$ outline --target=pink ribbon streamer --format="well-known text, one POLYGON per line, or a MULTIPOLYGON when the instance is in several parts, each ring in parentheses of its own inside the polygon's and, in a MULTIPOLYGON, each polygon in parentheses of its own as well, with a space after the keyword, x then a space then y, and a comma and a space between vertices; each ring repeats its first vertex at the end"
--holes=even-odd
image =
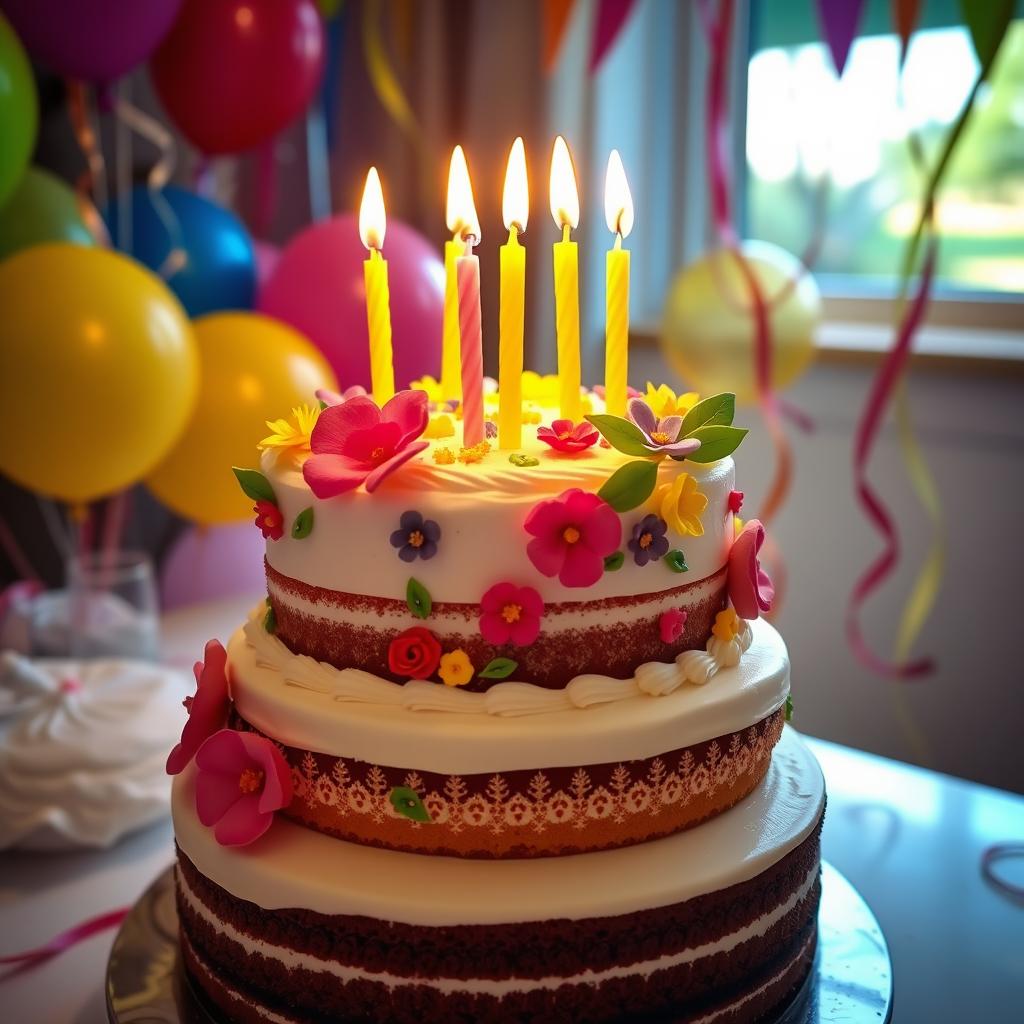
POLYGON ((0 976, 0 983, 26 970, 32 969, 88 939, 109 929, 119 926, 131 911, 131 907, 122 907, 97 916, 80 923, 58 935, 42 946, 23 952, 0 956, 0 966, 9 966, 14 968, 0 976))
POLYGON ((823 36, 831 54, 838 75, 842 76, 849 54, 862 15, 864 0, 817 0, 816 6, 823 36))
POLYGON ((895 570, 900 558, 899 533, 892 515, 867 478, 867 466, 887 408, 908 360, 914 336, 925 315, 937 258, 937 241, 932 237, 927 249, 916 293, 904 313, 893 348, 887 355, 874 381, 856 430, 854 450, 854 478, 857 497, 865 513, 883 540, 883 550, 856 582, 848 603, 846 621, 848 642, 861 663, 881 675, 904 680, 919 678, 934 670, 932 658, 922 658, 902 664, 896 664, 876 654, 864 638, 859 617, 861 606, 895 570))
POLYGON ((596 16, 589 60, 589 74, 593 75, 597 72, 619 36, 635 4, 635 0, 600 0, 599 8, 596 16))

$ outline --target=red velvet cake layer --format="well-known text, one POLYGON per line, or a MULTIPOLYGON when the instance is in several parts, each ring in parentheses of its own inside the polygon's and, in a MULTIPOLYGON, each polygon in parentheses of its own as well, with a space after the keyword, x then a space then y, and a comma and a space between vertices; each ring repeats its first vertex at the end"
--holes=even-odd
MULTIPOLYGON (((293 800, 284 813, 304 825, 348 841, 411 852, 478 858, 518 858, 572 854, 634 844, 681 831, 727 810, 754 789, 763 777, 783 727, 784 713, 782 708, 749 728, 643 760, 457 776, 386 766, 285 746, 280 747, 292 769, 293 800), (415 793, 431 820, 420 822, 398 813, 389 797, 398 786, 415 793)), ((232 727, 259 732, 236 713, 232 717, 232 727)))
POLYGON ((498 925, 426 927, 342 915, 328 916, 302 909, 268 911, 233 896, 204 877, 179 850, 178 902, 186 964, 201 989, 233 1021, 280 1021, 313 1024, 356 1019, 383 1022, 607 1022, 639 1020, 748 1022, 756 1020, 788 998, 806 974, 814 954, 819 894, 819 826, 787 856, 753 879, 675 905, 611 917, 498 925))
MULTIPOLYGON (((267 563, 266 570, 270 600, 276 620, 276 634, 292 651, 341 668, 358 668, 397 682, 406 681, 389 670, 388 649, 393 638, 405 628, 427 625, 446 651, 460 647, 478 669, 500 656, 517 661, 516 679, 552 689, 564 688, 576 675, 591 673, 628 679, 639 665, 651 661, 669 662, 682 651, 705 648, 717 613, 724 607, 726 598, 726 566, 710 577, 656 593, 577 602, 552 603, 546 606, 541 633, 533 643, 524 647, 489 645, 479 633, 480 605, 437 602, 432 606, 429 624, 413 616, 404 601, 343 593, 309 585, 278 573, 267 563), (678 640, 663 641, 659 625, 661 613, 671 608, 686 611, 686 620, 678 640)), ((499 681, 475 675, 464 689, 481 693, 499 681)))

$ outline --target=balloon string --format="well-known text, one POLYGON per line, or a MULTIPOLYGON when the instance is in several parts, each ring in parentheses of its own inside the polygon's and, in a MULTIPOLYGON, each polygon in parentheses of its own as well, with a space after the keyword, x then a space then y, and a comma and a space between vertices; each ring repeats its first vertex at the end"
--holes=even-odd
POLYGON ((15 968, 0 976, 0 982, 7 980, 21 972, 35 967, 72 948, 76 945, 102 932, 118 926, 122 923, 131 911, 131 907, 122 907, 86 920, 58 935, 42 946, 19 953, 0 956, 0 966, 9 966, 15 968))
POLYGON ((69 116, 74 134, 85 161, 86 166, 76 180, 75 193, 79 216, 99 246, 106 247, 110 245, 109 234, 93 200, 94 195, 101 196, 100 205, 105 205, 105 164, 101 148, 91 122, 85 84, 76 80, 67 80, 69 116))
POLYGON ((147 193, 152 206, 167 234, 170 245, 168 253, 157 272, 163 280, 168 281, 187 264, 187 254, 183 245, 180 222, 162 192, 172 177, 176 164, 176 145, 172 134, 158 121, 141 110, 122 96, 118 96, 114 102, 115 116, 130 129, 157 149, 158 157, 147 175, 147 193))
POLYGON ((16 537, 4 518, 0 515, 0 544, 20 579, 28 581, 39 581, 40 577, 31 562, 27 554, 19 543, 16 537))

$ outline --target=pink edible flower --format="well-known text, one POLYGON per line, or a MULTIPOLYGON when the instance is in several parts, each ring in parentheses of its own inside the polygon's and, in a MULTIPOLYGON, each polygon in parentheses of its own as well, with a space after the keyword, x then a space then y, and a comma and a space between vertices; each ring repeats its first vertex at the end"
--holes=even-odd
POLYGON ((557 576, 564 586, 575 588, 587 587, 597 582, 604 572, 604 558, 617 550, 621 540, 621 521, 611 506, 595 494, 572 487, 556 498, 539 501, 527 515, 524 526, 533 539, 527 544, 527 553, 534 566, 543 574, 550 577, 557 576))
POLYGON ((272 502, 259 499, 253 509, 256 514, 255 522, 265 539, 279 540, 283 535, 283 517, 277 505, 272 502))
POLYGON ((731 603, 740 617, 746 619, 754 619, 771 610, 775 592, 771 580, 761 568, 758 555, 765 538, 765 530, 760 521, 753 519, 748 521, 734 542, 729 554, 728 569, 728 590, 731 603))
POLYGON ((351 385, 340 394, 330 389, 322 388, 315 390, 315 397, 326 406, 330 407, 343 404, 353 398, 365 396, 368 394, 367 389, 360 385, 351 385))
POLYGON ((643 447, 655 454, 665 454, 675 457, 684 457, 700 448, 700 439, 688 438, 677 440, 683 421, 683 416, 675 415, 659 418, 643 398, 630 398, 627 403, 627 417, 644 435, 643 447))
POLYGON ((675 643, 681 636, 687 617, 687 612, 677 608, 671 608, 662 613, 659 620, 659 631, 661 642, 668 644, 675 643))
POLYGON ((229 705, 229 685, 226 670, 226 651, 220 642, 214 639, 206 644, 203 661, 195 663, 194 668, 197 690, 194 696, 186 697, 184 703, 189 715, 182 731, 180 741, 171 752, 166 763, 166 773, 172 775, 179 774, 191 761, 204 741, 225 724, 229 705))
POLYGON ((272 823, 275 811, 288 806, 292 795, 291 773, 285 758, 271 741, 259 735, 230 729, 222 729, 206 740, 196 755, 196 810, 201 823, 208 827, 215 826, 214 835, 218 843, 229 846, 247 845, 265 833, 272 823))
POLYGON ((481 634, 488 643, 497 646, 511 643, 516 646, 525 646, 534 642, 540 631, 540 624, 545 608, 544 603, 538 592, 530 587, 519 587, 511 583, 503 582, 491 587, 481 598, 480 605, 482 613, 479 622, 481 634))
POLYGON ((312 454, 303 465, 303 475, 312 492, 319 498, 328 498, 350 491, 365 483, 366 490, 372 493, 387 476, 428 446, 428 441, 415 441, 426 429, 428 421, 428 398, 425 392, 409 390, 399 392, 380 409, 368 396, 356 396, 339 405, 330 406, 321 412, 310 438, 312 454))
POLYGON ((554 420, 550 427, 542 426, 538 428, 537 437, 557 451, 576 454, 596 444, 600 436, 596 427, 585 421, 577 425, 570 419, 554 420))
POLYGON ((731 490, 727 500, 727 508, 729 513, 738 514, 741 510, 744 498, 744 492, 736 490, 731 490))

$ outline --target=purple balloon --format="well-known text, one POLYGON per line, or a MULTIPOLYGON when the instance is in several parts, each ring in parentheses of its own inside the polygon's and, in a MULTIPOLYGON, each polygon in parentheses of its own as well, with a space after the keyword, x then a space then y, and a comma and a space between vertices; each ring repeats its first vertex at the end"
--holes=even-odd
MULTIPOLYGON (((331 364, 343 389, 354 384, 370 386, 369 347, 363 264, 368 255, 360 240, 356 215, 344 215, 313 225, 296 237, 283 251, 278 264, 259 294, 258 309, 291 325, 313 341, 331 364)), ((388 264, 396 387, 400 388, 425 375, 438 377, 443 327, 445 272, 436 248, 411 227, 389 219, 383 251, 388 264)))
POLYGON ((164 610, 236 596, 253 595, 255 601, 266 588, 264 562, 265 542, 259 530, 251 520, 243 522, 204 528, 194 527, 189 529, 178 539, 165 560, 161 575, 161 602, 164 610))
POLYGON ((13 25, 26 49, 51 70, 65 76, 101 83, 113 82, 146 60, 170 29, 183 0, 28 0, 0 0, 0 7, 13 25))

